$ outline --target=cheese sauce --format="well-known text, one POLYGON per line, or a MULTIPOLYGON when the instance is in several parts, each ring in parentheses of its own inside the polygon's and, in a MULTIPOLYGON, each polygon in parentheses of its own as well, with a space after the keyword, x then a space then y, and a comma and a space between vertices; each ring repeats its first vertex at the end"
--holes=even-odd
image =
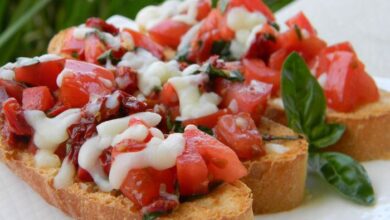
POLYGON ((390 167, 390 161, 372 161, 368 162, 362 163, 369 175, 376 193, 376 205, 369 207, 358 205, 345 199, 341 196, 325 183, 318 176, 309 175, 307 183, 307 193, 303 204, 299 207, 290 211, 280 213, 256 216, 256 220, 283 220, 287 219, 292 220, 309 220, 313 219, 320 220, 332 220, 336 219, 355 220, 386 220, 390 218, 390 188, 389 190, 390 177, 389 173, 390 167))

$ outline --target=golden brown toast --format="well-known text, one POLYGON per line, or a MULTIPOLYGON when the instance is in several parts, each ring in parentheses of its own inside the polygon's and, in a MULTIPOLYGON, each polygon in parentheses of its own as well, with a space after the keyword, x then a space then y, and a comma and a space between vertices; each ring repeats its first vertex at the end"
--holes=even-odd
MULTIPOLYGON (((0 145, 0 158, 11 170, 25 181, 49 203, 76 219, 88 219, 93 220, 100 219, 104 220, 115 219, 142 219, 141 213, 132 211, 133 205, 130 200, 119 194, 98 192, 93 183, 75 183, 66 189, 56 190, 53 186, 52 181, 59 169, 38 169, 34 167, 33 156, 32 154, 18 150, 9 150, 7 146, 0 145)), ((249 188, 243 182, 238 181, 232 184, 224 184, 218 187, 209 194, 193 201, 180 204, 178 209, 161 219, 238 219, 253 219, 252 204, 252 194, 249 188)))
MULTIPOLYGON (((283 154, 277 153, 267 152, 267 155, 258 160, 249 161, 244 163, 248 169, 249 175, 241 180, 252 190, 254 200, 253 205, 253 209, 256 214, 271 213, 281 211, 289 210, 300 205, 303 199, 304 195, 307 167, 308 143, 303 139, 266 142, 266 143, 273 143, 282 145, 289 149, 283 154)), ((297 136, 292 130, 286 127, 267 119, 263 118, 259 129, 262 134, 268 134, 276 136, 297 136)))
MULTIPOLYGON (((346 131, 341 140, 336 144, 326 150, 341 152, 351 156, 357 160, 362 161, 382 159, 390 159, 390 137, 387 133, 390 129, 390 93, 381 91, 381 97, 379 101, 362 107, 356 111, 349 113, 342 113, 328 110, 327 115, 327 121, 331 123, 338 123, 346 125, 346 131)), ((266 115, 269 118, 282 124, 287 124, 287 120, 282 107, 279 103, 274 101, 269 103, 266 115)))

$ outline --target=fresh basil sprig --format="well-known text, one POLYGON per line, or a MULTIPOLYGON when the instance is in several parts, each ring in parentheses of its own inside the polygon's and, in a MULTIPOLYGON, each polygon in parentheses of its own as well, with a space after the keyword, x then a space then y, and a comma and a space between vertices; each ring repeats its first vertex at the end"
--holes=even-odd
POLYGON ((321 152, 320 150, 336 143, 340 140, 345 131, 345 126, 340 124, 329 124, 325 122, 326 114, 326 100, 323 91, 321 87, 315 78, 310 72, 304 60, 295 52, 288 57, 283 65, 282 74, 282 96, 289 127, 298 133, 305 135, 309 143, 309 170, 315 172, 336 189, 351 200, 364 205, 370 205, 374 203, 375 199, 374 191, 368 176, 363 166, 350 157, 341 153, 329 152, 321 152))

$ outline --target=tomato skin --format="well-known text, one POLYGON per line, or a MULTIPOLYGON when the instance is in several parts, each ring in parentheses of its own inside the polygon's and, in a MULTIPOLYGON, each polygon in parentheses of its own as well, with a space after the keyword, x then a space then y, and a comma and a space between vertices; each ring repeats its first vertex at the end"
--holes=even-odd
POLYGON ((109 24, 104 20, 100 18, 95 17, 91 17, 90 19, 89 17, 85 23, 86 26, 89 27, 95 28, 105 32, 107 32, 111 34, 116 35, 119 33, 119 30, 114 26, 110 24, 109 24))
POLYGON ((212 55, 211 53, 212 47, 214 42, 219 41, 230 41, 235 37, 235 33, 227 26, 227 22, 221 12, 217 10, 212 10, 209 14, 204 20, 203 23, 194 39, 192 40, 190 52, 188 56, 189 60, 194 62, 199 61, 197 62, 202 62, 208 59, 212 55))
POLYGON ((75 58, 82 60, 84 59, 85 40, 77 39, 73 36, 73 33, 75 29, 73 26, 72 28, 66 29, 65 32, 65 37, 63 43, 61 47, 61 53, 63 53, 75 58))
POLYGON ((45 86, 41 86, 37 87, 27 88, 23 90, 23 102, 22 100, 23 105, 23 109, 30 110, 35 110, 46 111, 53 107, 55 103, 54 104, 54 99, 50 92, 49 88, 45 86))
POLYGON ((128 32, 132 37, 134 41, 135 46, 143 48, 147 50, 151 53, 156 57, 161 60, 164 58, 163 47, 157 43, 147 36, 136 31, 129 29, 124 29, 124 31, 128 32))
POLYGON ((138 79, 137 72, 135 71, 130 67, 120 66, 122 67, 117 67, 115 73, 116 73, 116 77, 115 80, 119 89, 126 92, 130 94, 132 94, 138 90, 138 79), (128 83, 123 83, 123 82, 127 82, 128 83))
POLYGON ((254 40, 248 49, 245 55, 243 56, 246 58, 259 58, 263 60, 268 60, 270 55, 277 50, 279 46, 278 39, 278 33, 275 29, 275 28, 268 24, 264 24, 262 28, 259 32, 257 32, 254 40))
POLYGON ((65 58, 60 58, 60 59, 43 62, 41 62, 34 64, 15 68, 15 81, 26 83, 33 86, 46 86, 50 88, 50 90, 55 91, 58 87, 56 83, 56 79, 59 74, 63 69, 65 64, 65 58))
POLYGON ((150 36, 153 40, 161 45, 170 47, 171 48, 176 49, 179 44, 180 44, 181 38, 190 28, 191 27, 187 24, 179 21, 170 20, 166 20, 159 23, 150 29, 149 32, 150 36))
POLYGON ((228 107, 233 100, 237 102, 237 107, 238 112, 245 112, 249 113, 256 122, 259 122, 266 108, 268 99, 270 97, 272 89, 272 85, 260 82, 261 81, 253 80, 249 84, 245 83, 236 83, 231 86, 228 91, 225 97, 223 97, 223 106, 228 107))
POLYGON ((208 169, 206 163, 202 157, 199 153, 195 145, 190 145, 186 144, 184 152, 177 158, 176 166, 177 170, 177 176, 179 185, 180 195, 185 196, 197 195, 204 194, 208 192, 208 186, 209 182, 208 175, 208 169))
POLYGON ((199 21, 200 21, 207 17, 207 16, 210 12, 212 9, 212 7, 211 0, 198 0, 197 9, 197 15, 196 20, 199 21))
POLYGON ((24 91, 25 86, 17 82, 10 80, 8 80, 0 79, 0 86, 4 88, 8 96, 15 98, 19 103, 22 103, 23 89, 24 91))
POLYGON ((78 179, 82 182, 92 182, 94 181, 92 177, 87 170, 83 169, 84 168, 79 167, 77 171, 77 175, 78 179))
POLYGON ((96 34, 94 34, 87 36, 87 38, 85 40, 85 49, 84 53, 85 59, 86 62, 95 64, 99 64, 98 59, 107 49, 103 42, 100 39, 96 34))
POLYGON ((236 115, 225 115, 220 118, 214 130, 215 135, 218 140, 225 144, 233 149, 241 160, 249 160, 255 158, 260 157, 265 155, 262 138, 251 116, 247 113, 240 113, 236 115))
POLYGON ((65 69, 71 73, 63 77, 59 97, 60 101, 68 108, 78 107, 82 107, 88 103, 90 95, 97 95, 102 96, 110 94, 113 88, 112 86, 108 87, 102 80, 109 82, 113 85, 114 83, 114 76, 112 72, 105 69, 105 68, 92 64, 80 61, 72 60, 67 60, 65 65, 65 69))
POLYGON ((276 95, 279 93, 281 76, 279 71, 277 71, 266 66, 264 62, 262 60, 256 59, 244 59, 243 62, 245 70, 244 69, 246 83, 250 83, 252 80, 256 80, 270 84, 272 84, 272 95, 276 95))
POLYGON ((167 193, 174 193, 175 173, 175 168, 168 169, 160 171, 156 170, 152 168, 145 168, 143 169, 136 169, 129 171, 127 175, 120 188, 121 192, 135 204, 139 208, 146 206, 152 203, 157 200, 161 197, 160 192, 161 185, 164 184, 166 188, 167 193))
POLYGON ((332 53, 333 58, 330 63, 331 63, 328 70, 327 79, 324 90, 327 98, 328 106, 340 112, 350 112, 355 110, 361 106, 379 100, 379 91, 374 81, 364 70, 364 65, 357 59, 356 55, 350 52, 340 51, 332 53))
POLYGON ((275 21, 275 18, 272 12, 268 6, 262 1, 264 0, 231 0, 229 1, 228 10, 232 8, 237 7, 244 6, 248 11, 253 12, 260 12, 270 21, 275 21))
POLYGON ((191 119, 183 121, 183 125, 186 126, 191 124, 194 125, 199 126, 203 126, 209 128, 213 128, 217 123, 219 118, 227 114, 231 114, 231 110, 225 108, 218 111, 217 112, 210 115, 209 115, 194 119, 191 119))
POLYGON ((195 147, 206 163, 210 174, 213 176, 213 180, 220 181, 224 181, 228 183, 231 183, 247 175, 247 170, 242 164, 237 156, 234 151, 213 137, 195 128, 186 129, 184 133, 184 137, 186 141, 186 147, 195 147))
POLYGON ((23 112, 22 108, 15 98, 10 98, 3 102, 2 105, 3 111, 5 118, 6 123, 10 132, 17 135, 25 135, 27 136, 32 135, 32 129, 26 121, 23 112))
POLYGON ((159 98, 160 102, 166 106, 170 107, 174 107, 179 105, 179 99, 176 92, 174 87, 169 83, 165 83, 160 93, 159 98))
POLYGON ((295 25, 302 29, 306 30, 311 35, 315 35, 317 34, 316 31, 308 19, 302 11, 300 12, 286 21, 286 25, 290 28, 292 29, 295 25))

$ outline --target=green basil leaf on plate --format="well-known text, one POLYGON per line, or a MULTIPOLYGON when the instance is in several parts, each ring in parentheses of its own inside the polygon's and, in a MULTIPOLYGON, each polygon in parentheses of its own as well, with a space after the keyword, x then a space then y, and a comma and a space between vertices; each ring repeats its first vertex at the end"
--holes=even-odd
POLYGON ((318 174, 338 191, 350 199, 358 203, 365 205, 372 205, 375 201, 375 194, 369 178, 363 166, 350 157, 342 153, 330 152, 324 152, 320 153, 311 153, 309 159, 309 165, 310 169, 318 174))
POLYGON ((337 142, 343 134, 345 130, 345 126, 336 124, 328 124, 325 122, 326 112, 326 99, 323 91, 317 80, 310 72, 305 62, 301 56, 294 52, 286 60, 283 66, 281 83, 282 87, 282 98, 289 126, 293 130, 306 136, 310 143, 312 148, 322 148, 327 147, 337 142))

